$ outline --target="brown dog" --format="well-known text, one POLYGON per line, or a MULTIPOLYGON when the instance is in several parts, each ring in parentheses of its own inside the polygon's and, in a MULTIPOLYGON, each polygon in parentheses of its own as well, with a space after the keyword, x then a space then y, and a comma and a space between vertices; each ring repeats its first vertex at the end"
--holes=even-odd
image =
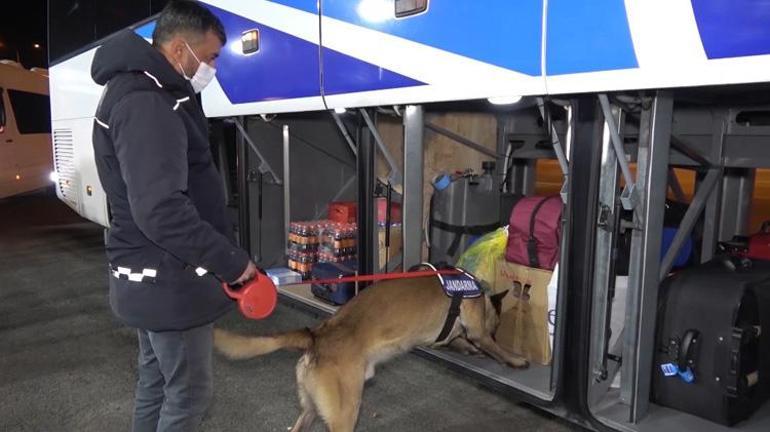
POLYGON ((380 282, 363 291, 340 309, 336 314, 313 329, 304 329, 267 337, 245 337, 217 329, 214 335, 216 348, 231 359, 245 359, 269 353, 281 349, 293 349, 305 351, 298 363, 296 371, 300 401, 303 411, 291 431, 297 432, 309 427, 319 414, 331 432, 352 432, 357 421, 364 382, 373 376, 376 365, 394 356, 420 346, 434 346, 449 345, 464 352, 477 353, 479 349, 501 363, 514 367, 527 367, 527 361, 502 349, 491 337, 499 324, 500 299, 504 294, 464 299, 460 305, 460 313, 448 336, 442 342, 435 342, 445 323, 452 299, 445 295, 436 277, 380 282))

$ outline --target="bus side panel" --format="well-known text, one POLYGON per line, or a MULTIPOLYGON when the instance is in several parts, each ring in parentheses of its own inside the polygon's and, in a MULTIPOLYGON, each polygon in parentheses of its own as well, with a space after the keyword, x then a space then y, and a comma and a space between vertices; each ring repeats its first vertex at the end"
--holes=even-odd
POLYGON ((762 82, 770 81, 770 29, 766 18, 770 12, 770 3, 747 0, 727 2, 713 0, 672 1, 622 0, 552 0, 548 2, 547 23, 547 86, 550 94, 696 86, 762 82))
POLYGON ((322 27, 323 43, 322 62, 324 95, 329 108, 414 103, 505 96, 540 94, 546 93, 541 67, 541 52, 543 0, 508 1, 496 0, 481 2, 469 0, 430 0, 424 9, 396 16, 395 2, 377 2, 369 0, 324 0, 322 6, 322 27))
POLYGON ((299 9, 270 2, 246 2, 235 0, 208 0, 210 10, 223 22, 227 36, 227 43, 217 60, 218 73, 215 80, 203 91, 203 105, 207 116, 216 117, 265 113, 320 110, 325 108, 321 97, 320 84, 318 14, 315 0, 304 0, 306 7, 299 9), (258 32, 259 47, 256 52, 244 53, 242 37, 252 31, 258 32))
POLYGON ((108 217, 106 197, 99 180, 94 159, 92 140, 94 117, 102 92, 102 87, 94 83, 90 74, 91 65, 96 48, 94 48, 50 68, 51 87, 52 136, 54 155, 54 167, 58 176, 57 185, 57 196, 82 216, 104 226, 108 226, 108 217))

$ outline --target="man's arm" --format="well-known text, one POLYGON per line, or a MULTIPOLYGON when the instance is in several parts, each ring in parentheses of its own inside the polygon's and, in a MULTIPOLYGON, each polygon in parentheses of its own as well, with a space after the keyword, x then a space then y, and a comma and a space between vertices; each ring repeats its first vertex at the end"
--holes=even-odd
POLYGON ((128 96, 114 107, 110 120, 111 133, 122 175, 126 185, 131 212, 135 222, 144 235, 154 243, 189 264, 207 269, 228 282, 236 281, 248 271, 247 266, 250 262, 248 255, 201 218, 187 195, 188 174, 187 137, 183 122, 161 96, 152 92, 138 92, 128 96))

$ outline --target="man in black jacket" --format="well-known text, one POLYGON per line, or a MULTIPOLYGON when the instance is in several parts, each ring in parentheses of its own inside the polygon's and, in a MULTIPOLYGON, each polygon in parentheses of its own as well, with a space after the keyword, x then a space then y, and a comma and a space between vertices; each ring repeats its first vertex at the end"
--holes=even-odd
POLYGON ((151 45, 132 31, 119 32, 96 51, 92 66, 93 81, 106 87, 95 115, 93 141, 98 174, 107 195, 112 219, 105 247, 110 266, 110 304, 116 316, 127 325, 138 328, 139 360, 133 431, 189 431, 196 430, 212 396, 212 322, 230 310, 233 302, 224 294, 219 282, 241 283, 255 276, 257 268, 244 251, 235 246, 226 221, 224 187, 213 162, 209 144, 207 122, 195 96, 214 76, 215 60, 226 39, 221 22, 208 10, 194 1, 173 0, 159 16, 151 45))

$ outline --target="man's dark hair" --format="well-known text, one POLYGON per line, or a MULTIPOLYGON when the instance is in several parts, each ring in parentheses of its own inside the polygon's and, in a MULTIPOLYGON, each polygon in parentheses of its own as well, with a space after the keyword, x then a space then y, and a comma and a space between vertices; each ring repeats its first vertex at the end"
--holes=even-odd
POLYGON ((208 31, 213 31, 224 46, 226 39, 224 28, 220 20, 209 10, 196 1, 188 0, 171 0, 161 12, 158 18, 153 34, 153 45, 157 47, 169 40, 179 33, 184 33, 203 36, 208 31))

